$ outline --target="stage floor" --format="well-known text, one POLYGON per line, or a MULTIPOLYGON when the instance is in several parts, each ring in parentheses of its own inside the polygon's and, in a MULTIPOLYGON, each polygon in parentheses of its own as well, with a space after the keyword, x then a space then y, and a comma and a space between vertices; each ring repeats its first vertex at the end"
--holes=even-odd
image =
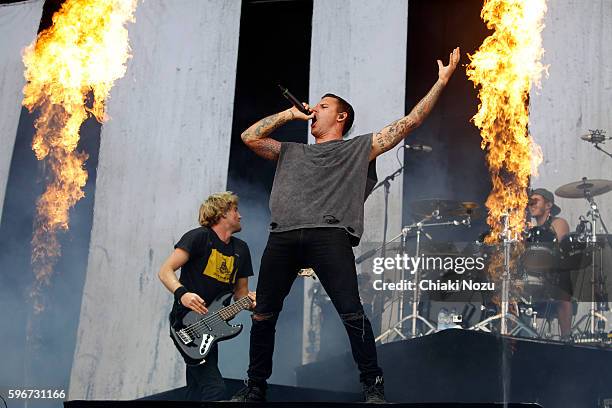
MULTIPOLYGON (((450 329, 419 338, 388 343, 378 347, 379 362, 384 371, 386 394, 388 401, 411 403, 436 402, 451 402, 476 403, 498 401, 505 401, 517 403, 538 403, 547 408, 570 407, 599 407, 604 399, 612 399, 612 347, 587 346, 503 336, 489 333, 466 330, 450 329)), ((297 368, 297 386, 304 387, 356 393, 360 388, 357 378, 355 365, 350 354, 339 356, 297 368)))

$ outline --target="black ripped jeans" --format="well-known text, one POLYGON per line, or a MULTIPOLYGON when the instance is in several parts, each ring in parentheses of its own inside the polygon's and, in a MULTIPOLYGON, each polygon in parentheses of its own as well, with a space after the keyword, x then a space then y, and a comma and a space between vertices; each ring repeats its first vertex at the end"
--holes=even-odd
POLYGON ((266 381, 272 373, 272 359, 274 348, 275 326, 284 301, 300 268, 312 267, 339 314, 348 334, 353 357, 359 368, 361 382, 373 382, 376 376, 382 376, 382 371, 378 365, 374 338, 370 322, 365 315, 359 296, 353 250, 347 232, 341 228, 313 228, 271 233, 262 258, 257 287, 257 300, 250 337, 250 362, 248 372, 249 379, 260 383, 266 381))

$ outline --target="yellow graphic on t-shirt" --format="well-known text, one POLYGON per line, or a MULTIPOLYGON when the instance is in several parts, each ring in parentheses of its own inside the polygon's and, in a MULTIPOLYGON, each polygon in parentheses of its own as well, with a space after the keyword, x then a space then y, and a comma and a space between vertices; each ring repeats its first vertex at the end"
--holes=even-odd
POLYGON ((234 265, 234 257, 225 255, 213 248, 204 271, 203 274, 223 283, 229 283, 234 265))

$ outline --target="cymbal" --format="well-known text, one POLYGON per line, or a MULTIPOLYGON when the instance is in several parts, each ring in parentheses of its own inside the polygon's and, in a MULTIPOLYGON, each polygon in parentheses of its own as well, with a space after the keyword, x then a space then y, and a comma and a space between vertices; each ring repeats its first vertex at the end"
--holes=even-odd
POLYGON ((560 187, 555 191, 555 195, 564 198, 585 198, 585 192, 589 192, 591 197, 597 196, 612 191, 612 181, 601 179, 588 179, 585 177, 580 181, 569 183, 560 187))
POLYGON ((467 201, 469 202, 461 202, 461 206, 467 210, 475 209, 479 208, 479 205, 475 202, 471 202, 467 201))
POLYGON ((461 210, 460 202, 455 200, 435 199, 423 199, 419 200, 416 200, 409 203, 409 207, 413 215, 420 217, 426 217, 430 215, 436 211, 438 211, 441 216, 445 215, 449 212, 455 210, 461 210))
POLYGON ((479 208, 480 206, 475 202, 471 202, 460 202, 461 208, 448 213, 449 216, 470 216, 471 220, 479 219, 484 215, 484 211, 479 208))

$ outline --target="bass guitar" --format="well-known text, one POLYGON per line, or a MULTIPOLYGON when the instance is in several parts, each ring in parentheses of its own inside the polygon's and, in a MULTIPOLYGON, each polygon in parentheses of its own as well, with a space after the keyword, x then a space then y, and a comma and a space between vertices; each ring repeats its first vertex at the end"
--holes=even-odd
POLYGON ((191 310, 171 324, 170 329, 171 335, 178 350, 185 359, 188 365, 197 365, 205 362, 205 358, 215 343, 236 337, 243 329, 242 324, 232 325, 227 322, 241 311, 250 308, 253 302, 247 295, 228 306, 223 306, 229 302, 232 293, 223 293, 214 300, 208 307, 208 313, 203 315, 191 310))

